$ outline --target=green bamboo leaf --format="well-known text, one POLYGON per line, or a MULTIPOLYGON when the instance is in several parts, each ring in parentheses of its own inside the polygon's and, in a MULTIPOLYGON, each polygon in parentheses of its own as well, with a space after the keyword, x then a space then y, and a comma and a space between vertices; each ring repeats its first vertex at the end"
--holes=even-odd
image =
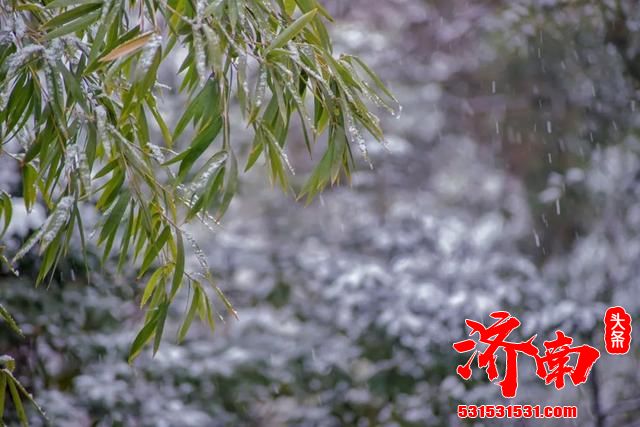
POLYGON ((142 276, 151 264, 157 257, 160 251, 165 245, 171 236, 170 226, 166 226, 158 238, 153 244, 149 246, 139 272, 139 277, 142 276))
POLYGON ((219 287, 214 285, 214 288, 218 296, 222 301, 226 308, 229 314, 230 314, 237 319, 238 319, 238 315, 231 302, 230 301, 222 291, 219 287))
POLYGON ((145 64, 147 52, 142 55, 140 63, 141 73, 144 72, 139 79, 139 82, 136 87, 137 96, 141 99, 151 98, 149 95, 157 81, 157 73, 163 57, 161 48, 159 45, 159 36, 155 36, 156 41, 151 41, 149 46, 145 47, 154 55, 149 66, 145 64), (154 47, 156 43, 158 46, 154 47))
POLYGON ((237 159, 233 152, 234 151, 230 151, 230 157, 228 163, 227 161, 229 167, 226 176, 226 180, 225 191, 220 205, 218 208, 217 216, 217 220, 220 220, 227 210, 237 190, 238 184, 238 164, 237 159))
POLYGON ((290 16, 292 15, 296 7, 296 3, 295 0, 283 0, 284 5, 285 13, 290 16))
POLYGON ((14 403, 15 409, 21 424, 24 427, 28 427, 28 420, 19 394, 13 379, 12 377, 7 379, 7 381, 11 396, 14 403))
POLYGON ((201 306, 204 311, 204 317, 209 326, 211 332, 214 333, 216 325, 212 307, 208 296, 203 291, 203 297, 201 301, 201 306))
POLYGON ((98 242, 100 244, 109 236, 115 235, 120 224, 125 211, 131 199, 131 197, 128 191, 123 191, 120 195, 113 209, 102 227, 98 242))
POLYGON ((75 8, 55 16, 44 24, 44 28, 56 28, 64 25, 78 18, 85 16, 91 12, 96 10, 100 8, 100 3, 95 3, 84 4, 75 8))
POLYGON ((317 13, 317 9, 314 9, 301 16, 297 19, 290 25, 286 28, 274 39, 266 50, 267 54, 274 49, 283 47, 285 44, 291 40, 303 30, 313 19, 317 13))
POLYGON ((27 120, 29 116, 28 111, 34 99, 34 92, 32 80, 28 78, 23 80, 22 79, 22 84, 17 84, 11 94, 7 111, 8 113, 8 117, 6 129, 6 133, 9 134, 16 128, 21 128, 24 123, 24 120, 20 121, 24 114, 27 120))
POLYGON ((188 105, 175 127, 173 135, 173 140, 176 140, 180 136, 187 126, 192 120, 202 118, 207 107, 213 106, 213 111, 211 112, 215 115, 219 114, 219 91, 215 81, 209 80, 202 89, 193 99, 188 105))
POLYGON ((193 140, 189 149, 185 150, 185 152, 170 161, 172 164, 178 158, 182 160, 179 169, 176 179, 178 183, 182 182, 190 170, 192 166, 201 156, 204 152, 213 142, 219 133, 222 127, 222 121, 220 117, 218 117, 198 134, 193 140))
POLYGON ((250 151, 244 171, 248 171, 255 163, 263 152, 265 143, 264 138, 260 130, 260 127, 256 127, 254 139, 251 151, 250 151))
POLYGON ((23 333, 20 328, 6 308, 0 304, 0 318, 1 318, 8 324, 9 328, 15 332, 18 335, 22 337, 23 333))
MULTIPOLYGON (((74 21, 62 26, 58 26, 54 24, 51 24, 51 27, 57 27, 56 29, 46 34, 44 38, 46 40, 52 40, 67 34, 83 30, 87 30, 93 22, 95 22, 100 16, 100 10, 95 10, 74 21)), ((89 6, 95 6, 93 5, 86 5, 89 6)))
POLYGON ((117 269, 120 272, 128 257, 129 253, 129 247, 130 243, 134 238, 135 205, 131 204, 130 212, 128 216, 127 225, 123 234, 122 237, 120 252, 117 269))
POLYGON ((172 148, 174 139, 164 119, 159 111, 158 111, 154 97, 148 97, 147 102, 150 110, 161 132, 167 147, 172 148))
POLYGON ((392 100, 397 103, 398 101, 385 85, 377 74, 363 61, 359 58, 355 56, 351 55, 343 55, 351 64, 356 63, 360 68, 364 70, 366 74, 367 74, 380 90, 392 100))
POLYGON ((7 377, 4 372, 0 371, 0 421, 3 419, 5 403, 6 396, 7 378, 7 377))
POLYGON ((63 77, 64 83, 70 94, 74 99, 77 102, 82 106, 85 112, 89 113, 86 100, 86 96, 83 92, 81 87, 79 78, 73 74, 65 66, 59 62, 56 65, 56 69, 63 77))
POLYGON ((228 0, 227 3, 228 12, 229 20, 231 24, 231 29, 235 30, 238 20, 239 11, 238 9, 239 5, 238 4, 238 0, 228 0))
MULTIPOLYGON (((46 416, 43 410, 38 403, 34 400, 32 396, 24 387, 13 375, 11 371, 5 369, 0 372, 0 374, 4 374, 7 382, 12 382, 17 390, 18 394, 23 396, 32 404, 43 419, 48 423, 49 421, 46 416)), ((2 419, 0 413, 0 421, 2 419)))
POLYGON ((160 312, 159 308, 153 311, 151 318, 147 321, 143 327, 139 332, 133 342, 130 349, 128 359, 128 363, 132 363, 139 354, 146 344, 149 342, 153 335, 157 325, 160 312))
POLYGON ((48 9, 61 8, 71 6, 81 5, 88 4, 97 4, 99 5, 103 3, 103 0, 55 0, 44 7, 48 9))
POLYGON ((184 274, 185 266, 185 257, 184 244, 181 232, 177 230, 176 235, 176 261, 170 296, 171 301, 173 299, 182 282, 184 274))
POLYGON ((158 319, 156 327, 154 343, 153 348, 153 355, 155 356, 160 346, 163 333, 164 326, 166 321, 166 317, 168 312, 168 302, 160 305, 158 309, 159 311, 158 319))
POLYGON ((236 95, 240 108, 243 118, 245 118, 245 114, 248 109, 247 99, 248 95, 247 70, 247 56, 243 54, 238 58, 237 72, 236 77, 236 95))
POLYGON ((201 294, 202 292, 198 284, 194 284, 193 291, 193 295, 190 307, 181 326, 179 330, 177 339, 179 343, 183 341, 191 325, 197 311, 200 306, 201 302, 201 294))
POLYGON ((115 199, 118 195, 124 183, 125 176, 124 172, 120 168, 114 172, 112 177, 105 185, 103 193, 96 204, 97 209, 106 209, 115 199))
MULTIPOLYGON (((88 64, 97 65, 96 61, 104 45, 109 40, 105 40, 108 31, 110 30, 115 19, 120 10, 120 8, 112 4, 109 11, 104 19, 101 19, 100 25, 97 29, 93 44, 92 44, 88 60, 87 59, 88 64)), ((91 69, 91 66, 86 67, 91 69)))
POLYGON ((1 238, 6 232, 10 224, 12 219, 13 209, 13 205, 11 200, 11 196, 5 192, 0 192, 0 208, 1 206, 0 216, 4 218, 4 226, 0 234, 1 238))
MULTIPOLYGON (((209 207, 211 201, 215 199, 216 195, 220 192, 224 180, 225 168, 223 167, 218 169, 216 173, 211 172, 211 175, 204 185, 205 189, 196 202, 192 205, 187 214, 186 219, 188 221, 195 217, 199 213, 209 207)), ((213 166, 212 171, 216 170, 215 166, 213 166)), ((202 184, 198 183, 196 184, 200 185, 202 184)))
POLYGON ((43 146, 45 139, 44 133, 40 133, 36 138, 36 141, 30 146, 24 158, 24 163, 28 163, 32 161, 40 152, 43 146))
POLYGON ((61 246, 64 238, 63 229, 61 228, 56 234, 54 239, 50 241, 44 241, 44 235, 43 237, 39 254, 42 259, 42 263, 39 269, 37 278, 36 279, 36 287, 43 282, 51 270, 57 263, 61 256, 61 246))
POLYGON ((30 164, 26 164, 23 168, 23 196, 26 208, 29 213, 34 205, 36 201, 36 181, 38 173, 34 166, 30 164))
POLYGON ((307 197, 307 204, 310 203, 314 196, 318 194, 324 187, 331 177, 332 165, 337 161, 337 157, 335 148, 335 144, 330 144, 323 156, 321 160, 315 168, 300 192, 298 199, 306 195, 307 197))
POLYGON ((103 167, 99 172, 94 175, 93 180, 95 180, 107 175, 110 172, 120 163, 120 159, 117 158, 112 160, 103 167))
POLYGON ((316 0, 295 0, 298 6, 303 12, 307 12, 314 9, 318 10, 322 16, 331 22, 333 21, 333 19, 326 9, 322 5, 321 3, 316 0))
MULTIPOLYGON (((48 212, 54 210, 62 194, 73 200, 73 207, 62 215, 52 214, 45 225, 33 233, 11 262, 16 262, 40 242, 36 284, 52 276, 61 259, 66 256, 76 221, 84 249, 85 244, 78 202, 94 204, 103 217, 97 239, 106 257, 119 250, 118 269, 127 261, 140 264, 140 277, 149 275, 140 302, 148 309, 142 329, 132 344, 128 360, 132 361, 154 336, 153 352, 160 346, 168 306, 185 280, 185 251, 181 227, 195 217, 210 213, 218 219, 226 212, 238 188, 238 165, 230 141, 230 104, 234 91, 243 116, 255 136, 245 169, 264 157, 272 180, 289 189, 285 149, 294 112, 300 117, 307 149, 324 130, 328 133, 326 150, 301 191, 309 199, 330 184, 350 175, 353 162, 345 133, 345 117, 380 139, 382 135, 378 120, 366 109, 365 96, 376 103, 381 94, 385 106, 395 100, 373 71, 355 57, 344 55, 335 60, 324 21, 332 19, 317 0, 289 0, 263 1, 207 0, 204 5, 186 0, 140 3, 146 19, 138 20, 134 2, 98 0, 46 0, 42 2, 18 2, 12 13, 27 23, 28 31, 18 32, 0 44, 0 63, 9 75, 0 74, 1 99, 9 99, 0 112, 1 139, 9 141, 18 135, 27 137, 16 151, 9 145, 2 148, 20 162, 25 205, 29 211, 40 201, 48 212), (174 127, 160 100, 164 90, 156 73, 162 61, 182 46, 186 49, 176 86, 188 100, 174 127), (163 137, 162 156, 158 155, 154 131, 148 120, 154 120, 163 137), (306 110, 309 91, 314 96, 315 108, 311 117, 306 110), (46 41, 76 33, 53 44, 46 41), (178 154, 174 154, 172 145, 182 143, 178 154), (167 40, 157 44, 161 29, 167 40), (143 24, 155 29, 144 34, 143 24), (190 140, 176 141, 187 132, 190 140), (151 267, 160 259, 162 268, 151 267), (168 162, 160 159, 171 152, 168 162), (178 200, 189 206, 178 207, 178 200)), ((196 313, 214 329, 214 307, 199 283, 194 281, 194 294, 178 335, 179 342, 185 337, 196 313)), ((13 214, 10 195, 0 192, 0 232, 7 232, 13 214)), ((215 288, 230 314, 236 313, 219 288, 215 288)), ((0 318, 18 332, 17 325, 0 310, 0 318)), ((26 395, 15 381, 16 394, 24 400, 26 395)), ((205 261, 200 259, 209 280, 214 283, 205 261)))
MULTIPOLYGON (((147 313, 145 317, 146 320, 150 319, 154 311, 153 310, 157 309, 162 302, 166 300, 165 277, 166 276, 162 276, 159 285, 155 289, 147 305, 150 310, 147 313)), ((165 267, 167 268, 167 276, 170 272, 171 265, 167 264, 165 267)))
POLYGON ((167 271, 166 266, 164 266, 157 269, 151 276, 146 286, 140 303, 140 307, 143 307, 152 295, 157 287, 158 283, 162 281, 167 271))
POLYGON ((220 16, 225 5, 225 2, 221 0, 214 0, 204 9, 203 13, 203 17, 207 17, 212 15, 214 14, 220 16))

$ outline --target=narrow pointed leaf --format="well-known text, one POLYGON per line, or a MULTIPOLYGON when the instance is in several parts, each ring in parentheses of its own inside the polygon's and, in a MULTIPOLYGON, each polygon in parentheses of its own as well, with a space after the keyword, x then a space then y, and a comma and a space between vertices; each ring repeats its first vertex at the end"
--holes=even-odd
POLYGON ((301 32, 313 19, 317 13, 317 9, 314 9, 301 16, 289 26, 282 31, 271 43, 267 49, 267 53, 274 49, 281 48, 288 42, 301 32))
POLYGON ((99 60, 101 62, 106 62, 113 61, 127 55, 137 51, 142 48, 150 41, 154 34, 153 32, 148 32, 141 35, 118 46, 113 49, 99 60))

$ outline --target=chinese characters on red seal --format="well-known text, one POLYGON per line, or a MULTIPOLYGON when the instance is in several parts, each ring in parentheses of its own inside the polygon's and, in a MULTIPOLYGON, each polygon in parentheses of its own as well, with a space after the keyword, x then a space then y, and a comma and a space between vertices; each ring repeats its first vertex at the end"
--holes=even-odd
POLYGON ((615 355, 619 355, 626 354, 629 350, 631 341, 632 321, 631 316, 627 313, 625 309, 619 306, 607 308, 604 318, 604 338, 606 351, 610 354, 615 355))
POLYGON ((522 324, 519 320, 506 311, 497 311, 490 314, 490 318, 497 319, 494 323, 487 327, 479 322, 467 319, 465 324, 471 329, 469 336, 477 335, 477 342, 472 339, 463 340, 453 344, 453 348, 459 353, 473 352, 467 362, 463 365, 458 366, 457 373, 465 380, 471 377, 473 360, 477 358, 477 364, 479 368, 484 369, 490 382, 496 380, 499 376, 496 362, 498 350, 502 350, 506 356, 504 378, 497 383, 501 388, 502 395, 506 398, 511 398, 516 396, 518 384, 517 360, 519 355, 525 355, 534 359, 536 368, 536 375, 545 381, 547 385, 552 384, 558 389, 562 389, 566 383, 567 376, 575 386, 587 381, 588 376, 593 366, 600 356, 600 351, 590 345, 574 345, 574 340, 559 330, 555 332, 555 339, 543 342, 543 352, 534 343, 536 335, 523 342, 507 341, 508 336, 522 324), (478 347, 478 342, 483 344, 487 347, 482 352, 478 347))

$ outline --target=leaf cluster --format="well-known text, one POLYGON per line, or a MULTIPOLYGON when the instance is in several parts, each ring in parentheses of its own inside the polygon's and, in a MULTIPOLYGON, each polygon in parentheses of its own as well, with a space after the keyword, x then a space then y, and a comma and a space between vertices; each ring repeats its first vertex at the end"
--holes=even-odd
MULTIPOLYGON (((140 304, 147 308, 144 325, 132 344, 130 360, 134 359, 148 342, 157 352, 169 306, 182 286, 191 286, 190 303, 177 339, 183 339, 196 314, 214 329, 216 314, 206 288, 210 287, 234 316, 232 306, 214 282, 204 255, 184 226, 195 219, 209 226, 216 223, 228 208, 238 186, 239 160, 231 140, 231 104, 237 103, 254 137, 244 170, 252 168, 261 157, 266 162, 271 180, 289 191, 289 173, 294 173, 285 150, 292 122, 299 121, 309 153, 321 139, 327 146, 299 195, 310 199, 328 185, 350 176, 354 166, 352 147, 356 146, 367 159, 364 131, 380 141, 384 138, 378 119, 369 109, 370 101, 393 111, 398 104, 373 71, 358 58, 346 55, 335 56, 325 23, 332 18, 317 0, 11 0, 0 3, 0 138, 3 154, 15 159, 21 170, 24 202, 28 210, 40 202, 50 211, 47 220, 11 259, 12 266, 37 244, 41 258, 38 283, 49 279, 77 233, 84 248, 88 243, 80 205, 94 206, 101 214, 95 235, 105 260, 117 250, 118 266, 131 262, 139 266, 138 278, 148 277, 140 304), (158 105, 165 88, 158 80, 158 69, 180 51, 187 52, 180 66, 180 88, 189 101, 176 124, 170 126, 158 105), (191 250, 200 262, 201 271, 186 271, 185 258, 191 250), (157 130, 161 136, 158 142, 151 137, 157 130)), ((0 210, 5 230, 11 219, 11 201, 6 191, 0 195, 0 210)))

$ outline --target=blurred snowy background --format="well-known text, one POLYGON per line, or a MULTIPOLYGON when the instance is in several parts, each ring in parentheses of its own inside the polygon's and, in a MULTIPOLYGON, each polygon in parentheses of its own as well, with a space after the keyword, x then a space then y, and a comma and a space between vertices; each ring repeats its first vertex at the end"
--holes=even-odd
MULTIPOLYGON (((351 186, 329 189, 308 208, 269 186, 260 168, 242 177, 240 193, 215 233, 194 226, 194 233, 223 289, 239 311, 239 319, 220 322, 214 336, 198 324, 182 345, 175 345, 175 333, 187 304, 174 304, 174 320, 156 357, 143 356, 131 368, 125 358, 142 315, 136 306, 143 284, 131 274, 115 274, 111 265, 92 271, 92 284, 86 285, 80 255, 61 266, 60 280, 36 290, 27 272, 36 270, 35 258, 25 260, 19 280, 7 273, 0 277, 0 297, 27 333, 24 341, 0 331, 0 350, 17 358, 18 374, 57 426, 460 426, 455 405, 524 403, 578 405, 578 420, 518 420, 517 425, 637 426, 640 419, 640 362, 637 336, 628 355, 613 357, 604 352, 602 317, 607 306, 622 304, 637 320, 640 312, 640 107, 636 105, 640 83, 640 8, 635 1, 326 0, 338 22, 332 27, 338 50, 359 54, 384 78, 405 108, 399 118, 382 113, 389 149, 369 143, 375 170, 362 162, 351 186), (537 334, 539 345, 559 328, 577 341, 598 347, 603 353, 586 384, 557 391, 540 380, 521 357, 518 398, 507 402, 479 369, 467 383, 454 374, 457 365, 466 361, 450 345, 466 337, 465 317, 487 323, 492 310, 509 310, 524 323, 511 339, 518 340, 537 334)), ((298 174, 292 182, 300 186, 312 163, 294 134, 288 152, 298 174)), ((42 218, 39 210, 11 226, 14 248, 42 218)), ((21 196, 15 172, 3 166, 2 186, 21 196)), ((163 99, 167 114, 181 110, 182 97, 171 93, 163 99)), ((240 116, 234 142, 247 150, 240 116)), ((175 87, 175 70, 166 69, 163 82, 175 87)), ((484 420, 476 425, 510 425, 514 420, 484 420)))

